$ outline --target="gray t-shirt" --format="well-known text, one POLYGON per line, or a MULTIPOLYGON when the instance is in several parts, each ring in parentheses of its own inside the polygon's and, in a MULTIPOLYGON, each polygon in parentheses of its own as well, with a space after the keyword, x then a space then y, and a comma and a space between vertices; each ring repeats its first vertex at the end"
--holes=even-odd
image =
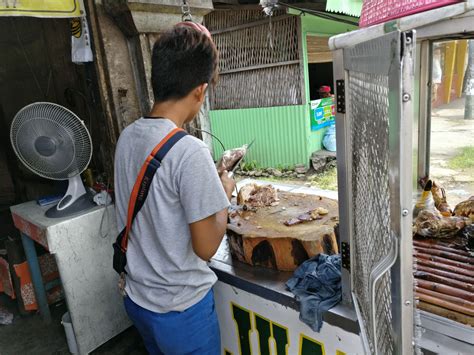
MULTIPOLYGON (((135 303, 151 311, 162 313, 173 311, 183 311, 201 300, 217 280, 215 275, 205 262, 193 252, 189 224, 206 218, 227 207, 229 203, 207 146, 203 142, 192 136, 185 136, 168 153, 154 176, 146 201, 134 221, 129 239, 127 254, 127 263, 126 292, 135 303)), ((115 152, 115 190, 117 223, 119 231, 125 226, 129 198, 138 173, 146 158, 157 144, 176 126, 173 122, 167 119, 148 119, 140 118, 125 129, 120 136, 115 152)))

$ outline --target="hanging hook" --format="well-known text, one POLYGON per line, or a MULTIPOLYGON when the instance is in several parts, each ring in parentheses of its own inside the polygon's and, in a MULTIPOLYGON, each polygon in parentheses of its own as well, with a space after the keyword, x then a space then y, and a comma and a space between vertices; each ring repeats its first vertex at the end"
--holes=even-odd
POLYGON ((270 49, 274 50, 273 43, 273 38, 272 21, 272 15, 271 13, 269 20, 269 29, 267 37, 268 37, 270 49))
POLYGON ((193 18, 192 18, 190 6, 188 5, 186 0, 183 0, 183 4, 181 7, 182 17, 182 21, 193 21, 193 18))

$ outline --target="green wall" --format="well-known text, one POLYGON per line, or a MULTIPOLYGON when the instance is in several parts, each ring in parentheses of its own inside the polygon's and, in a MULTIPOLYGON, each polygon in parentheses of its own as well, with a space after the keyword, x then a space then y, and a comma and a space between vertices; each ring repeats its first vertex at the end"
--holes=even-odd
MULTIPOLYGON (((306 14, 306 15, 301 16, 302 36, 303 50, 305 90, 306 99, 309 100, 310 94, 308 62, 307 47, 307 41, 306 39, 308 35, 314 35, 328 38, 337 34, 351 31, 357 29, 357 27, 342 23, 324 19, 311 15, 306 14)), ((309 119, 310 112, 309 103, 308 105, 308 119, 306 123, 306 133, 308 137, 308 148, 311 156, 311 153, 322 149, 322 141, 324 134, 328 128, 324 128, 317 131, 311 131, 309 119)), ((353 19, 349 17, 339 16, 348 19, 353 19)))
MULTIPOLYGON (((308 137, 305 127, 309 124, 309 110, 307 105, 294 105, 277 107, 228 110, 216 110, 210 112, 212 132, 218 136, 227 149, 237 147, 250 142, 255 138, 255 142, 250 149, 247 157, 248 161, 255 160, 262 167, 292 166, 309 162, 308 137)), ((222 149, 218 143, 214 141, 213 152, 215 157, 219 157, 222 153, 222 149)))

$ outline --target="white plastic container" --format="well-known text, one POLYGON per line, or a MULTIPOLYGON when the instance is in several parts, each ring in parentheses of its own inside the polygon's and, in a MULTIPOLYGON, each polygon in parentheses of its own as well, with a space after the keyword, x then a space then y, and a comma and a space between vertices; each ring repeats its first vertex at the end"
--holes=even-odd
POLYGON ((62 320, 61 322, 64 327, 64 328, 66 335, 69 352, 73 354, 77 354, 79 353, 77 344, 76 339, 73 328, 69 312, 67 312, 62 316, 62 320))

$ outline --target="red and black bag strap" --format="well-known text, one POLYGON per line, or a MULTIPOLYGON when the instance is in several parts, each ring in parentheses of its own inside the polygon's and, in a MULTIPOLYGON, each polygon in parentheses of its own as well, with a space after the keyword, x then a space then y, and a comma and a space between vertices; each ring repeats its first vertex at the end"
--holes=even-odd
POLYGON ((182 128, 175 128, 154 148, 145 161, 140 171, 136 180, 129 200, 127 216, 127 222, 124 235, 121 241, 121 248, 123 252, 126 252, 128 244, 128 238, 134 219, 142 207, 146 199, 154 176, 157 170, 161 165, 162 160, 174 145, 187 134, 182 128))

